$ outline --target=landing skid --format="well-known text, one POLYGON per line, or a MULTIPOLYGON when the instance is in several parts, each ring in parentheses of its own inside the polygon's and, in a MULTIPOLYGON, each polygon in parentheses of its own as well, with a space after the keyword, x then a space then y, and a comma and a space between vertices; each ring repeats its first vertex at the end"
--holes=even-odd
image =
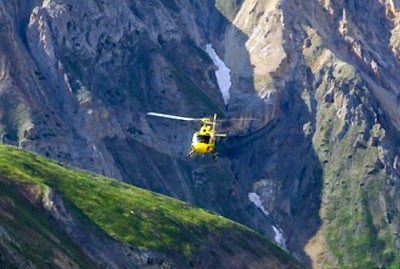
POLYGON ((191 151, 187 153, 186 157, 189 158, 190 158, 194 155, 194 151, 192 149, 191 151))
MULTIPOLYGON (((193 156, 195 152, 192 150, 186 154, 186 157, 189 158, 193 157, 193 156)), ((212 155, 212 157, 215 161, 218 157, 218 152, 214 152, 212 155)))

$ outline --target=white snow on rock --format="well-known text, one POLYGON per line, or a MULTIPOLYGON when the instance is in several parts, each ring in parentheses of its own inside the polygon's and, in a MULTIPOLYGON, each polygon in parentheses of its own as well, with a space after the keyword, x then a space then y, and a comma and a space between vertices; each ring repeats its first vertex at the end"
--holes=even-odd
POLYGON ((250 201, 254 203, 266 216, 269 216, 269 213, 262 204, 260 197, 255 193, 254 192, 250 192, 249 194, 248 192, 248 197, 250 201))
POLYGON ((283 232, 280 228, 273 225, 272 227, 275 233, 275 235, 274 239, 277 244, 282 248, 287 250, 286 243, 286 241, 283 235, 283 232))
MULTIPOLYGON (((283 232, 281 228, 277 226, 273 225, 272 225, 275 235, 274 239, 277 244, 282 248, 286 250, 287 250, 286 243, 286 241, 283 235, 283 232)), ((269 217, 269 213, 262 204, 261 198, 260 197, 257 193, 253 192, 249 192, 248 195, 249 200, 255 204, 267 217, 269 217)))
POLYGON ((206 47, 206 51, 212 60, 213 62, 218 68, 215 73, 216 75, 218 85, 224 100, 225 105, 227 105, 229 101, 230 97, 230 92, 229 92, 232 82, 231 84, 230 70, 225 64, 219 57, 212 46, 212 44, 207 44, 206 47))

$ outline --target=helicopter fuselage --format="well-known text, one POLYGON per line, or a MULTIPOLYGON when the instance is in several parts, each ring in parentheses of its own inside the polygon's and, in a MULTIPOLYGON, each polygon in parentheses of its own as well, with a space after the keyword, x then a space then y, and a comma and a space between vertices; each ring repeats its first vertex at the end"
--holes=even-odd
POLYGON ((193 135, 191 143, 191 151, 186 156, 191 157, 194 153, 201 154, 213 153, 213 158, 215 159, 217 155, 215 149, 216 137, 221 138, 226 137, 226 134, 216 133, 217 114, 215 112, 212 118, 195 118, 172 115, 153 112, 148 112, 147 115, 186 121, 198 121, 203 123, 199 131, 195 132, 193 135))
POLYGON ((194 133, 192 138, 191 147, 192 151, 199 154, 204 154, 213 152, 215 148, 215 139, 213 135, 213 131, 212 127, 208 124, 203 124, 199 131, 194 133))

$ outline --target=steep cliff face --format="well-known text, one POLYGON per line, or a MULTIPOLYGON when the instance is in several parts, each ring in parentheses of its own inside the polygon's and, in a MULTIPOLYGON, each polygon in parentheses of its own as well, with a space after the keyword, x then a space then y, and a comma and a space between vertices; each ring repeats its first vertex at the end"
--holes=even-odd
MULTIPOLYGON (((231 17, 231 30, 226 33, 225 58, 229 57, 232 46, 232 31, 242 30, 248 37, 245 43, 253 71, 249 77, 252 81, 254 92, 269 105, 265 111, 272 113, 274 120, 264 128, 242 140, 247 149, 240 146, 233 159, 235 174, 242 183, 252 185, 270 219, 286 233, 287 243, 297 255, 305 257, 297 250, 305 248, 315 268, 337 267, 364 268, 378 266, 398 266, 398 222, 391 214, 397 214, 399 172, 398 168, 399 140, 398 68, 399 62, 397 50, 399 4, 393 1, 380 2, 370 1, 361 5, 344 1, 245 1, 235 16, 231 17), (375 16, 369 16, 372 9, 375 16)), ((230 68, 240 77, 246 77, 240 64, 230 61, 230 68)), ((240 86, 236 86, 237 96, 242 96, 248 93, 240 86)), ((243 110, 252 109, 241 103, 243 110)))
POLYGON ((19 145, 52 158, 176 197, 219 212, 258 230, 273 239, 304 262, 322 268, 347 266, 355 268, 398 264, 398 221, 399 141, 399 5, 399 1, 365 1, 361 4, 347 1, 316 0, 305 2, 294 0, 191 1, 187 0, 121 1, 117 5, 112 1, 32 1, 21 3, 17 1, 0 1, 1 38, 5 41, 0 43, 0 132, 3 142, 19 145), (147 119, 143 113, 151 110, 179 115, 204 116, 216 112, 226 116, 255 116, 259 121, 232 124, 229 129, 230 137, 220 144, 221 157, 216 162, 206 157, 187 160, 183 157, 187 150, 193 125, 161 119, 147 119), (219 91, 214 73, 215 67, 205 49, 210 42, 231 72, 230 101, 226 105, 219 91))

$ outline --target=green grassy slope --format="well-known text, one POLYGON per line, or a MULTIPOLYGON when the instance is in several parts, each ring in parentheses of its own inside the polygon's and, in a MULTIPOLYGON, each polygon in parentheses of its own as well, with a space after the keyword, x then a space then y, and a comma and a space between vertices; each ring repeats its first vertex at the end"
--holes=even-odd
MULTIPOLYGON (((209 241, 212 237, 216 242, 223 241, 223 237, 229 235, 237 249, 254 252, 256 256, 270 259, 276 264, 286 264, 290 268, 299 268, 298 264, 284 252, 247 228, 222 217, 174 199, 131 186, 122 182, 65 167, 33 154, 25 152, 9 146, 0 145, 0 165, 1 201, 11 199, 13 204, 17 201, 13 190, 20 188, 35 188, 35 200, 40 204, 44 195, 50 188, 58 194, 61 194, 68 211, 78 218, 85 218, 84 224, 87 219, 116 240, 138 247, 165 253, 171 257, 178 257, 183 258, 196 255, 204 250, 204 245, 211 246, 216 244, 209 241)), ((52 228, 47 229, 49 224, 43 216, 38 216, 35 210, 28 209, 26 200, 25 204, 15 205, 15 216, 13 222, 20 226, 17 230, 23 230, 30 226, 28 234, 39 231, 38 236, 52 230, 52 235, 44 236, 47 245, 35 254, 33 249, 28 254, 20 253, 28 260, 40 265, 35 259, 42 259, 47 256, 50 246, 56 246, 76 259, 75 263, 84 267, 88 261, 85 256, 73 247, 73 243, 63 239, 63 232, 52 228), (74 253, 67 248, 69 243, 72 247, 74 253)), ((0 225, 4 226, 8 220, 2 216, 0 220, 0 225)), ((225 242, 224 247, 230 246, 225 242)))
POLYGON ((69 239, 65 233, 38 211, 30 204, 26 200, 22 199, 15 193, 15 189, 1 180, 0 185, 0 264, 2 268, 29 268, 29 265, 34 265, 40 268, 54 267, 71 268, 75 268, 79 267, 86 268, 94 267, 94 265, 82 251, 69 239))

